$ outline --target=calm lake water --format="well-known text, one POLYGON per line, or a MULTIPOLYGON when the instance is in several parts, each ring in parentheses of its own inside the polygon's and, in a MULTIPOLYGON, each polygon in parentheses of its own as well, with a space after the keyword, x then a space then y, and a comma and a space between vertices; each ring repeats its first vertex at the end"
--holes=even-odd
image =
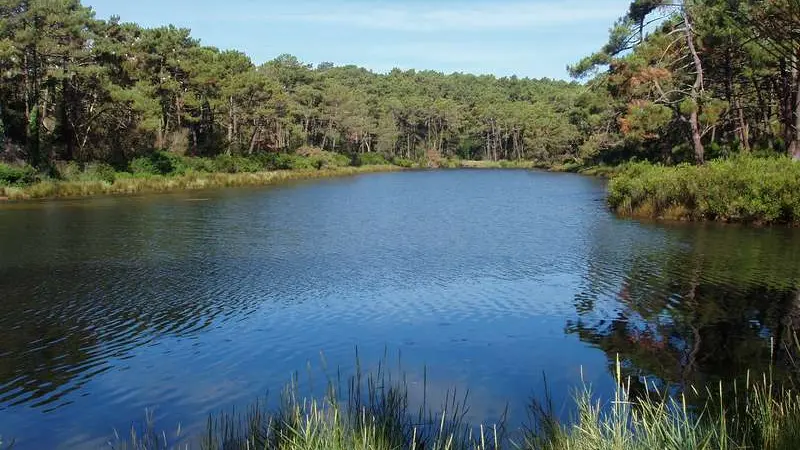
POLYGON ((471 420, 496 420, 508 403, 512 422, 522 420, 527 397, 542 395, 544 373, 558 405, 566 402, 582 375, 602 393, 612 388, 611 368, 618 353, 626 373, 682 385, 741 375, 747 368, 767 367, 771 340, 779 350, 800 318, 800 230, 689 224, 650 224, 616 218, 604 208, 604 182, 582 176, 521 171, 477 171, 464 170, 380 174, 263 188, 4 205, 0 214, 0 436, 17 438, 17 448, 95 448, 144 417, 144 408, 154 408, 158 424, 171 430, 179 423, 190 433, 201 429, 207 413, 243 406, 281 388, 296 370, 310 391, 325 383, 318 367, 352 372, 357 353, 367 367, 382 359, 400 360, 411 381, 411 398, 418 398, 426 367, 428 397, 442 396, 449 387, 471 388, 471 420))

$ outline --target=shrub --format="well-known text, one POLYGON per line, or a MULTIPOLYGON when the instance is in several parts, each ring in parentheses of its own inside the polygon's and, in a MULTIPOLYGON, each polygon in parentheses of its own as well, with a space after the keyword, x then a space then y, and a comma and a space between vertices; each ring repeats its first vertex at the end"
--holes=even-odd
POLYGON ((330 152, 321 152, 310 157, 313 166, 319 169, 335 167, 345 167, 350 166, 351 160, 348 156, 341 154, 330 152))
POLYGON ((371 152, 367 153, 358 154, 355 159, 356 165, 360 166, 371 165, 387 165, 390 163, 383 154, 371 152))
POLYGON ((393 159, 392 163, 398 166, 406 168, 411 168, 415 166, 415 162, 413 160, 404 158, 397 157, 393 159))
POLYGON ((800 164, 786 157, 774 158, 758 158, 750 156, 740 156, 732 158, 711 161, 704 166, 682 165, 671 167, 646 163, 632 163, 611 180, 608 191, 608 204, 622 214, 674 219, 717 220, 736 222, 789 223, 800 222, 800 164))
POLYGON ((32 166, 26 165, 11 165, 0 163, 0 185, 24 185, 32 183, 36 180, 36 171, 32 166))
POLYGON ((220 155, 214 159, 213 163, 216 172, 236 173, 250 173, 257 172, 264 169, 264 166, 257 160, 253 158, 247 158, 242 156, 226 155, 220 155))
POLYGON ((181 159, 177 156, 164 151, 157 151, 145 156, 136 158, 131 161, 129 165, 131 172, 137 175, 167 175, 174 172, 179 164, 175 164, 181 159))
POLYGON ((202 157, 181 157, 181 163, 185 168, 185 172, 191 171, 207 173, 216 172, 216 165, 214 160, 208 158, 202 157))
POLYGON ((274 168, 280 170, 307 170, 317 168, 314 161, 310 158, 304 157, 300 155, 292 154, 278 154, 274 160, 274 168))
POLYGON ((83 170, 82 179, 95 180, 103 181, 109 183, 113 183, 116 179, 117 174, 114 168, 108 164, 104 163, 88 163, 83 170))
MULTIPOLYGON (((326 151, 320 148, 312 147, 300 147, 295 153, 296 155, 310 160, 312 167, 319 169, 334 167, 345 167, 350 165, 351 161, 350 157, 338 153, 326 151)), ((304 167, 306 163, 299 163, 304 167)))

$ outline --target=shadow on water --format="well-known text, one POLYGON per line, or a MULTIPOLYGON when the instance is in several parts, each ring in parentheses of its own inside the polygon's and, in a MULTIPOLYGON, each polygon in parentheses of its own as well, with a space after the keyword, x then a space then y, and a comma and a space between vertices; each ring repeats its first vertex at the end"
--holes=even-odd
MULTIPOLYGON (((590 254, 589 269, 584 288, 574 301, 577 317, 567 321, 566 332, 578 336, 580 340, 605 352, 610 373, 614 373, 617 356, 621 363, 623 376, 631 378, 634 391, 645 389, 644 380, 681 391, 691 386, 702 387, 743 377, 749 372, 756 377, 772 370, 777 381, 795 381, 797 355, 794 334, 800 325, 800 246, 793 229, 750 229, 732 226, 679 225, 644 227, 657 229, 670 237, 656 244, 633 242, 624 247, 595 246, 590 254), (607 308, 611 297, 613 304, 611 314, 597 314, 597 310, 607 308), (605 298, 597 292, 608 292, 605 298), (615 278, 619 283, 608 283, 615 278)), ((600 241, 605 242, 604 230, 600 230, 600 241)))

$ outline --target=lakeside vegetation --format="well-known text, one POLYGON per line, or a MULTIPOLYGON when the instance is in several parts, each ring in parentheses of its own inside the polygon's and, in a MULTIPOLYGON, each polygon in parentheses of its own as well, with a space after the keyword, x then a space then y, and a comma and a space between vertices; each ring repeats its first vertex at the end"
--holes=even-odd
MULTIPOLYGON (((382 75, 356 66, 310 65, 286 54, 258 66, 241 52, 204 46, 185 29, 168 26, 147 28, 115 18, 101 20, 77 0, 14 0, 0 4, 0 158, 0 184, 6 192, 20 192, 21 179, 43 178, 42 192, 55 192, 46 185, 68 185, 74 193, 108 192, 87 184, 78 190, 70 164, 82 167, 87 179, 95 171, 124 180, 126 171, 136 176, 139 162, 161 154, 198 158, 198 172, 208 172, 208 159, 217 172, 230 172, 225 163, 245 165, 236 172, 251 172, 250 161, 301 157, 304 148, 317 148, 336 159, 389 161, 404 167, 461 167, 464 160, 467 167, 532 167, 574 171, 596 167, 609 168, 635 160, 671 166, 743 154, 800 156, 800 86, 798 21, 800 6, 792 0, 745 1, 689 0, 675 3, 662 0, 632 0, 628 11, 612 26, 607 44, 569 68, 570 74, 586 83, 395 69, 382 75)), ((678 215, 685 218, 737 220, 735 214, 691 210, 678 215)), ((642 206, 638 214, 675 215, 642 206)), ((749 221, 774 222, 776 217, 747 217, 749 221)), ((738 176, 723 183, 729 187, 749 177, 738 176)), ((648 171, 626 171, 628 179, 648 171)), ((647 190, 662 199, 672 194, 647 190)), ((662 203, 654 197, 643 203, 662 203)))
POLYGON ((583 156, 602 162, 622 164, 638 160, 611 183, 609 205, 623 214, 645 217, 768 223, 798 223, 796 186, 800 183, 800 173, 792 160, 800 159, 800 68, 797 57, 800 46, 800 3, 790 0, 745 1, 693 0, 670 2, 663 0, 634 0, 625 14, 611 28, 607 44, 569 68, 573 76, 587 78, 590 89, 607 97, 609 106, 600 108, 601 117, 585 143, 583 156))
POLYGON ((800 165, 787 157, 771 158, 757 158, 749 156, 741 156, 736 158, 715 160, 701 166, 686 164, 671 167, 643 162, 627 165, 620 173, 613 177, 609 185, 608 203, 621 215, 637 217, 651 217, 675 220, 710 220, 764 224, 800 222, 800 165))
MULTIPOLYGON (((532 169, 538 166, 532 162, 521 160, 515 161, 501 160, 497 161, 467 160, 456 158, 440 158, 435 160, 415 161, 402 158, 388 159, 378 154, 362 154, 354 157, 310 148, 304 148, 293 154, 270 153, 258 156, 242 156, 222 155, 212 158, 180 156, 162 151, 132 160, 127 169, 121 172, 106 163, 62 163, 52 167, 50 173, 39 173, 32 166, 0 164, 0 200, 20 200, 116 194, 131 194, 241 186, 269 185, 286 181, 344 176, 411 169, 456 169, 460 168, 481 169, 532 169)), ((569 171, 573 167, 559 166, 569 171)))
POLYGON ((0 199, 15 200, 43 198, 74 197, 103 194, 125 194, 161 192, 180 189, 191 190, 224 187, 266 185, 295 180, 321 178, 400 170, 411 165, 402 161, 389 162, 383 159, 358 160, 352 161, 343 155, 310 149, 304 154, 280 155, 274 154, 259 158, 224 155, 215 158, 183 157, 164 152, 155 152, 147 156, 134 159, 126 171, 118 171, 108 164, 98 163, 79 164, 72 162, 60 165, 50 174, 39 174, 30 167, 11 166, 0 163, 0 199))
POLYGON ((655 379, 648 382, 646 391, 634 393, 629 380, 624 379, 617 360, 616 388, 611 398, 599 399, 587 384, 575 392, 571 418, 567 422, 559 417, 550 399, 530 402, 528 421, 516 429, 509 429, 505 414, 496 424, 469 424, 465 418, 469 410, 468 394, 460 395, 455 391, 447 391, 442 405, 421 404, 417 409, 410 404, 406 377, 394 379, 379 368, 377 375, 364 376, 359 372, 342 387, 341 381, 329 384, 327 394, 319 399, 301 398, 295 381, 285 390, 277 407, 271 410, 259 402, 243 413, 212 415, 202 436, 182 436, 180 430, 172 432, 157 429, 150 413, 142 424, 132 427, 128 435, 118 436, 109 445, 116 450, 157 450, 202 448, 207 450, 238 449, 290 449, 294 450, 345 449, 397 450, 402 449, 467 450, 511 449, 528 450, 635 450, 732 449, 790 450, 800 447, 800 395, 788 387, 776 385, 769 374, 732 381, 732 386, 687 387, 684 392, 667 392, 655 379))

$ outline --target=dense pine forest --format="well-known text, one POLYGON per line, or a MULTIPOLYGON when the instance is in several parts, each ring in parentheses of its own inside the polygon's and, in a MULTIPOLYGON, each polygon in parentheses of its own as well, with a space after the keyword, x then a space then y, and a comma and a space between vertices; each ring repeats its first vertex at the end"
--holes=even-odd
POLYGON ((324 153, 327 162, 345 154, 341 161, 433 165, 442 160, 526 160, 545 167, 614 165, 634 160, 673 164, 688 162, 702 164, 707 160, 742 153, 800 156, 800 70, 800 3, 796 0, 689 0, 673 3, 662 0, 635 0, 611 28, 608 43, 567 69, 575 81, 395 70, 382 74, 354 66, 312 65, 285 54, 258 66, 242 52, 205 46, 186 29, 167 26, 149 29, 116 17, 103 21, 77 0, 4 0, 0 1, 0 128, 3 144, 0 182, 10 184, 45 179, 64 179, 86 169, 169 174, 171 158, 203 157, 187 166, 194 171, 254 171, 295 166, 275 163, 275 158, 324 153))
POLYGON ((568 82, 395 70, 383 76, 354 66, 338 67, 325 63, 313 66, 286 54, 257 67, 244 53, 203 46, 186 30, 171 26, 149 29, 114 18, 108 21, 96 19, 91 9, 74 0, 14 1, 0 3, 0 63, 3 76, 0 98, 6 158, 22 159, 39 168, 58 160, 103 161, 118 166, 157 149, 193 156, 214 156, 220 154, 251 155, 268 152, 291 152, 306 146, 347 154, 372 152, 417 160, 428 153, 472 159, 553 159, 576 157, 586 119, 577 106, 586 87, 568 82))

